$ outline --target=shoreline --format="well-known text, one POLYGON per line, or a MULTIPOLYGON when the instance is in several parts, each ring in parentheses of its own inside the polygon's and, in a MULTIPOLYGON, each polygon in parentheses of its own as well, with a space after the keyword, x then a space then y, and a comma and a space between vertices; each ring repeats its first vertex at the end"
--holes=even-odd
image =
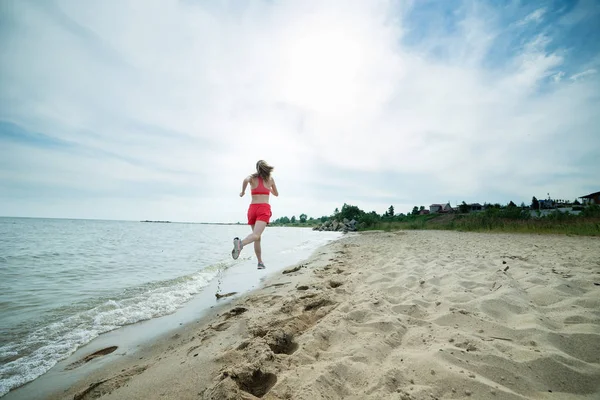
MULTIPOLYGON (((161 361, 162 357, 156 355, 169 353, 177 345, 184 347, 186 340, 192 341, 196 338, 198 330, 206 331, 213 329, 220 331, 221 327, 215 323, 228 309, 235 308, 235 304, 246 301, 264 291, 273 291, 297 281, 300 276, 296 273, 281 273, 320 260, 328 260, 332 254, 329 247, 343 238, 337 238, 324 245, 318 246, 306 259, 288 266, 261 278, 259 286, 243 293, 228 297, 217 299, 215 304, 203 311, 202 315, 193 321, 174 327, 167 332, 133 348, 129 348, 126 354, 116 352, 110 355, 93 359, 84 365, 87 370, 78 375, 76 371, 66 371, 66 373, 75 375, 68 388, 62 388, 51 393, 45 392, 48 386, 43 384, 34 391, 28 391, 13 398, 9 397, 33 382, 8 393, 5 397, 9 400, 37 398, 52 400, 76 398, 80 399, 89 398, 83 392, 97 383, 105 380, 116 371, 124 372, 123 376, 114 376, 107 379, 118 381, 128 381, 130 377, 145 370, 144 361, 151 359, 161 361)), ((70 364, 75 360, 85 358, 92 350, 82 348, 60 364, 70 364)), ((96 344, 95 348, 102 348, 114 342, 107 338, 97 338, 102 344, 96 344)), ((64 370, 57 374, 59 379, 65 379, 64 370)), ((215 279, 211 287, 219 286, 215 279)), ((98 398, 93 393, 87 393, 93 398, 98 398)), ((213 291, 209 290, 210 294, 214 297, 213 291)), ((145 321, 140 324, 148 323, 152 321, 145 321)), ((105 336, 111 336, 109 331, 105 336)))
POLYGON ((600 244, 599 238, 581 237, 439 231, 402 231, 352 233, 318 248, 307 260, 296 264, 296 272, 272 274, 255 289, 212 308, 203 317, 124 355, 102 356, 88 362, 86 368, 95 370, 64 391, 44 395, 44 399, 250 399, 323 399, 327 398, 420 400, 436 398, 511 399, 593 399, 600 394, 600 244))
MULTIPOLYGON (((65 359, 58 361, 55 365, 33 380, 11 390, 1 397, 8 400, 16 400, 36 398, 48 398, 45 394, 49 391, 57 393, 61 393, 77 381, 115 361, 139 351, 146 347, 152 347, 156 341, 161 340, 184 326, 190 325, 212 313, 213 309, 222 307, 262 285, 289 265, 293 265, 308 258, 324 245, 315 242, 316 247, 304 246, 304 242, 296 251, 272 254, 267 270, 257 270, 252 253, 245 254, 220 271, 215 278, 189 301, 172 313, 122 326, 110 331, 103 333, 79 348, 65 359), (69 369, 70 365, 87 356, 110 347, 117 347, 114 351, 102 356, 94 358, 93 362, 87 362, 74 369, 69 369), (216 293, 229 296, 216 297, 216 293)), ((332 235, 323 239, 325 244, 337 240, 339 236, 332 235)))

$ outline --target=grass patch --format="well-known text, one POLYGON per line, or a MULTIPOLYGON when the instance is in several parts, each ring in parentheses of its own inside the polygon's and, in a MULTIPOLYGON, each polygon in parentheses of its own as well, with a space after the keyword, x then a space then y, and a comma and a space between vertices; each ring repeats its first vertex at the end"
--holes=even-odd
POLYGON ((480 232, 502 232, 544 234, 561 234, 591 236, 600 236, 600 217, 585 217, 565 214, 540 218, 509 218, 505 216, 496 216, 484 213, 462 215, 433 215, 417 216, 405 221, 381 222, 374 224, 365 230, 382 230, 386 231, 399 230, 446 230, 480 232))

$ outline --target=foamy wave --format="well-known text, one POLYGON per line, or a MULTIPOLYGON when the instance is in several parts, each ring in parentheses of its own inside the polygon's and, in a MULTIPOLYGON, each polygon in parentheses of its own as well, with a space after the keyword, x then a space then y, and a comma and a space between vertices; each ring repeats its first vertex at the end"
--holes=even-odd
POLYGON ((209 283, 218 273, 218 268, 208 268, 196 274, 157 284, 131 298, 109 299, 100 305, 38 329, 19 342, 6 345, 0 348, 1 355, 15 359, 0 366, 0 396, 3 396, 11 390, 33 380, 46 372, 59 361, 66 358, 83 345, 88 343, 101 334, 126 325, 173 313, 209 283), (13 358, 22 354, 20 358, 13 358))
POLYGON ((307 240, 303 241, 291 248, 287 248, 280 251, 279 254, 292 254, 297 253, 300 251, 308 251, 313 250, 333 240, 335 240, 342 236, 342 233, 338 232, 330 232, 332 233, 331 237, 323 238, 321 237, 314 239, 307 240))

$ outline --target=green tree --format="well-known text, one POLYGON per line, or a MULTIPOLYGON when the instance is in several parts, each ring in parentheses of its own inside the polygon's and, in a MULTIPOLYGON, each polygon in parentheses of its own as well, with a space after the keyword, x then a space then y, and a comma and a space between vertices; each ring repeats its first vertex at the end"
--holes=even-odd
POLYGON ((512 201, 511 200, 507 206, 508 207, 512 208, 516 207, 516 204, 512 201))
POLYGON ((379 221, 381 217, 374 211, 371 211, 373 212, 363 214, 359 222, 361 227, 367 228, 370 227, 375 226, 379 221))
POLYGON ((281 217, 279 222, 282 223, 286 224, 290 223, 290 218, 286 216, 282 217, 281 217))
POLYGON ((421 211, 425 210, 425 208, 422 204, 422 206, 420 206, 419 211, 421 211))
POLYGON ((416 206, 414 206, 411 213, 413 215, 417 215, 419 212, 419 208, 416 206))
POLYGON ((338 220, 342 219, 340 217, 340 212, 338 208, 335 208, 333 215, 330 217, 334 220, 338 220))
POLYGON ((579 199, 574 199, 576 200, 572 203, 575 205, 580 205, 581 203, 577 200, 579 199))
POLYGON ((531 208, 534 210, 538 210, 539 208, 539 202, 538 200, 534 195, 532 199, 531 208))
POLYGON ((303 213, 304 214, 300 214, 299 219, 301 223, 306 223, 307 219, 307 215, 303 213))
POLYGON ((469 212, 469 207, 464 200, 459 206, 459 212, 465 214, 469 212))
POLYGON ((360 217, 365 213, 356 206, 349 205, 345 203, 342 207, 342 208, 339 214, 339 219, 342 220, 344 219, 351 220, 353 219, 357 221, 361 218, 360 217))
POLYGON ((393 217, 394 215, 394 209, 393 205, 391 205, 388 210, 387 213, 389 217, 393 217))
POLYGON ((295 223, 296 221, 296 217, 294 216, 292 216, 290 220, 291 223, 295 223))

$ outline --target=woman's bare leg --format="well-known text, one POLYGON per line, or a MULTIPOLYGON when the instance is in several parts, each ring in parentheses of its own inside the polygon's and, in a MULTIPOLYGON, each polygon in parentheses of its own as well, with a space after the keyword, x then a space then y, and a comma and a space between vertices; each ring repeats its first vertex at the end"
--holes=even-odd
POLYGON ((262 263, 260 242, 262 233, 263 233, 268 223, 264 221, 257 221, 252 227, 253 232, 241 241, 236 237, 234 240, 234 249, 232 252, 232 258, 237 259, 243 247, 251 243, 255 243, 254 247, 259 263, 263 264, 262 263))
POLYGON ((258 220, 253 227, 253 232, 245 238, 242 241, 242 246, 244 247, 249 244, 258 241, 260 241, 262 233, 263 233, 267 225, 267 222, 258 220))
POLYGON ((254 242, 254 248, 258 263, 263 264, 262 257, 261 243, 261 239, 260 238, 254 242))
MULTIPOLYGON (((254 249, 258 262, 262 264, 263 262, 261 256, 261 239, 259 236, 259 239, 254 241, 254 249)), ((254 229, 255 225, 251 225, 252 230, 254 233, 254 229)))

